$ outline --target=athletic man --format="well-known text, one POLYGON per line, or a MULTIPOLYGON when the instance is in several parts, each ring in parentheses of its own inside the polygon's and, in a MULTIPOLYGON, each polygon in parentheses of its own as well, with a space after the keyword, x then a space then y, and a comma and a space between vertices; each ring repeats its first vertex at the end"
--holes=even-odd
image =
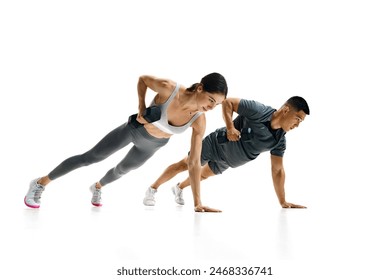
MULTIPOLYGON (((256 101, 236 98, 227 98, 222 104, 223 115, 226 127, 220 128, 208 135, 202 142, 201 162, 202 166, 201 175, 202 180, 215 175, 221 174, 230 167, 235 168, 255 159, 263 152, 270 151, 271 157, 273 185, 280 204, 284 208, 305 208, 307 207, 285 201, 285 192, 284 188, 285 178, 285 173, 283 165, 283 157, 286 147, 286 133, 300 125, 300 124, 310 112, 307 102, 302 97, 293 96, 284 103, 281 108, 277 110, 256 101), (233 120, 233 112, 239 115, 233 120)), ((172 178, 181 172, 188 170, 188 155, 180 161, 169 166, 157 180, 149 187, 144 199, 144 205, 155 206, 155 193, 159 186, 172 178)), ((184 205, 182 190, 191 184, 188 178, 172 188, 176 203, 184 205)), ((194 199, 199 199, 197 193, 193 193, 194 199)))

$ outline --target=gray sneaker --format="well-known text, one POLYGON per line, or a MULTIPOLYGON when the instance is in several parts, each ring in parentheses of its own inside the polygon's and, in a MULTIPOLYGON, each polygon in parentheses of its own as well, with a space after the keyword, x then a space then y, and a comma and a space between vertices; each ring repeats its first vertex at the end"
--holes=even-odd
POLYGON ((177 204, 184 205, 185 203, 183 197, 182 189, 179 188, 180 183, 177 183, 176 185, 172 187, 172 191, 175 196, 175 201, 177 204))
POLYGON ((35 179, 30 182, 29 189, 24 199, 24 201, 25 205, 31 208, 39 208, 40 206, 41 200, 40 202, 41 195, 45 188, 44 186, 37 183, 37 181, 41 178, 36 178, 38 179, 35 179))
POLYGON ((92 196, 91 202, 93 206, 99 207, 103 205, 101 201, 101 189, 97 189, 96 187, 96 183, 92 184, 94 185, 91 185, 90 190, 91 191, 93 195, 92 196))
POLYGON ((148 187, 147 192, 146 190, 145 196, 143 202, 144 205, 147 206, 155 206, 156 201, 155 200, 155 194, 157 191, 157 190, 151 187, 148 187))

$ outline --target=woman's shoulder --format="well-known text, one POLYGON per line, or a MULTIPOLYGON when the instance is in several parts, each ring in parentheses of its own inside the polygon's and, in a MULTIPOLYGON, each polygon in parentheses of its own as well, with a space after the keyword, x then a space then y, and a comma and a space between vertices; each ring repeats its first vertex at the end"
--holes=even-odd
POLYGON ((204 113, 200 112, 199 112, 197 116, 194 116, 195 120, 194 119, 191 125, 191 127, 195 128, 196 127, 200 127, 204 128, 206 125, 206 115, 204 113))
POLYGON ((166 102, 175 91, 177 88, 180 92, 182 87, 179 84, 172 80, 167 80, 166 78, 161 84, 160 90, 157 93, 155 99, 154 99, 157 104, 162 104, 166 102))

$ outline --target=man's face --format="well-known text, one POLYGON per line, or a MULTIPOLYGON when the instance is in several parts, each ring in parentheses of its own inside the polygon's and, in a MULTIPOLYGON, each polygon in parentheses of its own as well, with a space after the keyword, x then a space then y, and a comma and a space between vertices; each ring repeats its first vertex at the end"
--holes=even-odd
POLYGON ((301 109, 301 111, 297 111, 292 108, 288 106, 287 107, 288 109, 284 115, 282 123, 282 129, 286 132, 287 132, 299 126, 300 123, 305 119, 306 115, 301 109))

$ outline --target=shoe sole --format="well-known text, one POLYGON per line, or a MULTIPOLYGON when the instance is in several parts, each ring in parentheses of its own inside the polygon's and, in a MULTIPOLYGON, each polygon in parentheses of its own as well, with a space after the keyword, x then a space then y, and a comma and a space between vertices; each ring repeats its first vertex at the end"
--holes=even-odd
POLYGON ((91 202, 91 204, 97 207, 100 207, 104 204, 98 204, 91 202))
POLYGON ((143 204, 146 206, 155 206, 155 202, 143 201, 143 204))
POLYGON ((40 205, 34 205, 28 204, 26 200, 26 196, 25 195, 24 201, 25 205, 31 208, 38 209, 36 208, 40 208, 40 205))

